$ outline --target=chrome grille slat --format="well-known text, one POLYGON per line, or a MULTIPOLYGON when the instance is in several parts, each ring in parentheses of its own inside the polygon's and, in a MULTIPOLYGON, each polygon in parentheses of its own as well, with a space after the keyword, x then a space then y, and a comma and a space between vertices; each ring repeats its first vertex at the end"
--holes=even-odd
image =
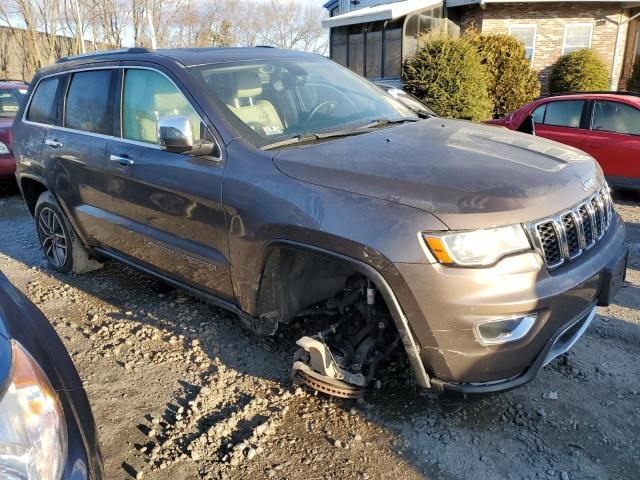
POLYGON ((602 187, 598 192, 572 208, 559 214, 527 225, 527 229, 535 247, 542 256, 548 269, 553 269, 557 268, 566 262, 577 258, 603 238, 612 222, 614 212, 613 203, 607 187, 602 187))

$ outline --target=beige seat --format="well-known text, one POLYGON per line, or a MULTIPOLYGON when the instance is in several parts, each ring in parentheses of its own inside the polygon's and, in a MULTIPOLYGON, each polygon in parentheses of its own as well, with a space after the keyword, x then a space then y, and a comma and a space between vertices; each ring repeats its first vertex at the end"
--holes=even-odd
POLYGON ((235 74, 235 93, 228 107, 237 117, 259 134, 264 135, 275 135, 283 133, 284 130, 282 121, 272 103, 265 99, 256 100, 262 93, 262 83, 257 73, 250 71, 242 71, 235 74))

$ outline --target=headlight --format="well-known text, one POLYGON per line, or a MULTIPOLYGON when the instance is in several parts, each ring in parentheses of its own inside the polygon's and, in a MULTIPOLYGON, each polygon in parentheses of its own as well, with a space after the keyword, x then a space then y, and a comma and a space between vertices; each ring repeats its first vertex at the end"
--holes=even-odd
POLYGON ((67 432, 61 403, 45 375, 30 355, 18 343, 13 343, 13 374, 7 389, 0 401, 0 478, 12 480, 59 480, 62 474, 67 451, 67 432))
POLYGON ((531 250, 531 245, 521 225, 514 225, 510 226, 483 230, 458 232, 424 233, 424 238, 431 251, 439 262, 446 265, 467 266, 485 266, 490 265, 506 255, 520 251, 531 250))
POLYGON ((0 154, 9 154, 10 152, 10 151, 6 144, 2 142, 0 142, 0 154))

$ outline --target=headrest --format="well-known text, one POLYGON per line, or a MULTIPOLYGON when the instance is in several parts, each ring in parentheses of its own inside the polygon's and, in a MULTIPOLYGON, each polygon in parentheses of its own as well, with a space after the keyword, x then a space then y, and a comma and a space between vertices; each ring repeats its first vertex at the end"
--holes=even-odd
POLYGON ((262 92, 262 83, 258 74, 251 71, 241 71, 236 73, 235 77, 236 85, 236 98, 247 98, 259 96, 262 92))

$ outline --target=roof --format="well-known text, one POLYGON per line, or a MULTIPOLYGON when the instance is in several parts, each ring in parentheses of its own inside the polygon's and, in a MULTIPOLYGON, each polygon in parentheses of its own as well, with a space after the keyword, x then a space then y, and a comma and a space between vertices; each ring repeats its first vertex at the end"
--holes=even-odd
MULTIPOLYGON (((449 8, 467 5, 473 5, 475 4, 482 5, 490 3, 549 3, 553 2, 557 4, 557 0, 446 0, 446 6, 449 8)), ((566 0, 561 3, 617 3, 626 5, 630 7, 640 4, 638 0, 566 0)))
POLYGON ((18 81, 0 81, 0 89, 26 89, 28 86, 28 84, 24 82, 18 81))
POLYGON ((42 72, 50 73, 69 70, 71 67, 101 62, 136 61, 155 61, 162 63, 169 61, 176 62, 185 67, 225 62, 255 60, 262 60, 272 58, 289 58, 298 59, 318 56, 316 54, 266 47, 255 47, 221 48, 210 47, 204 48, 166 49, 150 50, 142 48, 137 48, 103 51, 69 57, 61 58, 56 64, 42 68, 42 72))
POLYGON ((322 21, 322 25, 329 28, 377 21, 394 20, 405 16, 410 13, 445 3, 443 0, 403 0, 385 4, 381 4, 359 8, 343 14, 328 18, 322 21))
POLYGON ((536 101, 540 103, 551 100, 564 100, 587 99, 585 100, 594 99, 620 101, 640 107, 640 93, 622 91, 614 92, 605 92, 581 92, 561 94, 556 94, 539 97, 536 101))

